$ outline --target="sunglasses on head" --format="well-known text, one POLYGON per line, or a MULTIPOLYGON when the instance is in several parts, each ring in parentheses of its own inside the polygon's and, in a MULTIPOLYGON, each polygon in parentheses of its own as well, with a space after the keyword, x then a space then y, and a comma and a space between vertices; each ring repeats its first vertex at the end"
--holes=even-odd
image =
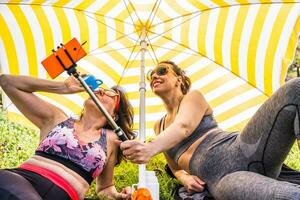
POLYGON ((169 66, 165 66, 161 65, 163 66, 159 66, 152 70, 151 70, 147 73, 147 77, 148 81, 152 81, 154 73, 155 74, 159 76, 162 76, 167 74, 170 70, 176 77, 177 75, 169 66))
POLYGON ((107 89, 99 87, 98 89, 94 91, 94 94, 99 94, 103 96, 104 95, 108 96, 112 98, 115 98, 116 99, 115 110, 117 113, 119 108, 120 94, 118 92, 112 89, 107 89))

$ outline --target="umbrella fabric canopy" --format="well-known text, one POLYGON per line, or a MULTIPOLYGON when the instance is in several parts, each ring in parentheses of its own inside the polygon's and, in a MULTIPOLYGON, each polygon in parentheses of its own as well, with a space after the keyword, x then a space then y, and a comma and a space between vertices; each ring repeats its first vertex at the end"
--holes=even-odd
MULTIPOLYGON (((40 62, 51 53, 52 49, 62 43, 66 43, 75 36, 81 42, 88 41, 84 48, 89 54, 78 63, 78 71, 93 74, 104 81, 106 87, 118 84, 124 87, 135 109, 135 124, 138 129, 139 101, 139 88, 141 59, 140 36, 143 29, 146 33, 147 50, 145 54, 145 63, 146 71, 154 67, 158 61, 171 60, 186 70, 193 83, 191 88, 200 90, 205 96, 214 109, 216 117, 221 127, 227 130, 234 130, 241 129, 257 109, 284 81, 288 66, 292 61, 300 29, 300 0, 291 1, 243 0, 166 0, 148 1, 108 0, 104 1, 88 0, 34 0, 28 1, 13 0, 0 3, 0 61, 1 73, 28 75, 35 77, 49 78, 40 62)), ((62 98, 52 94, 38 93, 41 97, 53 103, 69 113, 79 114, 86 94, 66 95, 62 98)), ((147 84, 146 101, 146 123, 147 133, 151 135, 154 121, 158 120, 164 113, 164 109, 159 98, 154 95, 147 84)), ((5 96, 3 102, 11 117, 20 121, 18 111, 5 96)), ((57 80, 66 78, 68 74, 63 74, 57 80)))

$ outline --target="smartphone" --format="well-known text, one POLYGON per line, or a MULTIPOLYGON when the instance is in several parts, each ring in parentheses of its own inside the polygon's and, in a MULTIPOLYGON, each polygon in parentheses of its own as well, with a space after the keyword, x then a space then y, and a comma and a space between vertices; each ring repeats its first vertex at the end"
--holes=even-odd
POLYGON ((73 62, 71 61, 73 60, 75 63, 85 56, 87 54, 86 53, 82 46, 76 38, 74 37, 73 39, 68 42, 62 47, 58 48, 57 51, 56 51, 41 62, 44 67, 51 78, 53 79, 65 71, 65 68, 68 69, 73 66, 73 62), (66 50, 70 56, 72 60, 67 55, 66 50), (60 60, 61 62, 58 61, 60 60))

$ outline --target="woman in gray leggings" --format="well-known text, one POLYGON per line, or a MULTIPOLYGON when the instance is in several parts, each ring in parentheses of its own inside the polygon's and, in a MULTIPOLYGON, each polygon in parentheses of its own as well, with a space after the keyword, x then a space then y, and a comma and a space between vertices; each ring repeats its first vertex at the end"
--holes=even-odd
POLYGON ((252 118, 241 133, 227 133, 219 128, 212 114, 212 109, 199 91, 189 91, 191 84, 190 80, 177 65, 169 61, 163 61, 152 71, 149 77, 152 91, 163 100, 167 113, 163 118, 156 123, 154 129, 158 136, 149 143, 141 143, 137 141, 127 141, 120 144, 124 155, 134 163, 147 163, 151 157, 163 151, 169 166, 176 177, 186 188, 189 193, 200 192, 206 187, 215 199, 230 200, 293 199, 300 199, 300 187, 294 184, 277 180, 282 164, 296 139, 300 139, 299 127, 300 79, 295 79, 285 84, 271 97, 266 101, 252 118))

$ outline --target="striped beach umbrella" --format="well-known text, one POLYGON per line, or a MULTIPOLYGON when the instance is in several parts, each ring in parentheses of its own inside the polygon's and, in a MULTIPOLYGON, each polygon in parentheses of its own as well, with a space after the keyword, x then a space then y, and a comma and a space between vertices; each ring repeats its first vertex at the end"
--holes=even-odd
MULTIPOLYGON (((105 86, 109 87, 118 84, 124 87, 135 110, 135 127, 139 128, 140 100, 139 94, 141 57, 144 58, 145 71, 152 69, 159 61, 172 60, 184 69, 191 78, 192 82, 192 89, 200 90, 214 109, 214 113, 220 126, 228 131, 241 129, 258 108, 278 87, 284 83, 288 66, 292 62, 300 29, 300 0, 269 1, 265 0, 149 0, 142 1, 132 0, 15 0, 5 1, 0 2, 0 73, 20 75, 28 75, 34 77, 49 78, 41 64, 42 60, 51 54, 51 50, 75 37, 81 42, 88 41, 83 47, 87 51, 88 55, 78 62, 78 71, 94 75, 103 80, 105 86)), ((61 96, 41 92, 37 94, 71 114, 79 114, 86 94, 76 94, 61 96)), ((154 122, 162 117, 165 112, 161 100, 152 93, 147 83, 146 86, 146 132, 151 136, 154 122)), ((18 111, 4 95, 3 99, 4 107, 12 119, 21 121, 18 111)), ((61 80, 67 78, 68 74, 63 74, 56 79, 61 80)))

